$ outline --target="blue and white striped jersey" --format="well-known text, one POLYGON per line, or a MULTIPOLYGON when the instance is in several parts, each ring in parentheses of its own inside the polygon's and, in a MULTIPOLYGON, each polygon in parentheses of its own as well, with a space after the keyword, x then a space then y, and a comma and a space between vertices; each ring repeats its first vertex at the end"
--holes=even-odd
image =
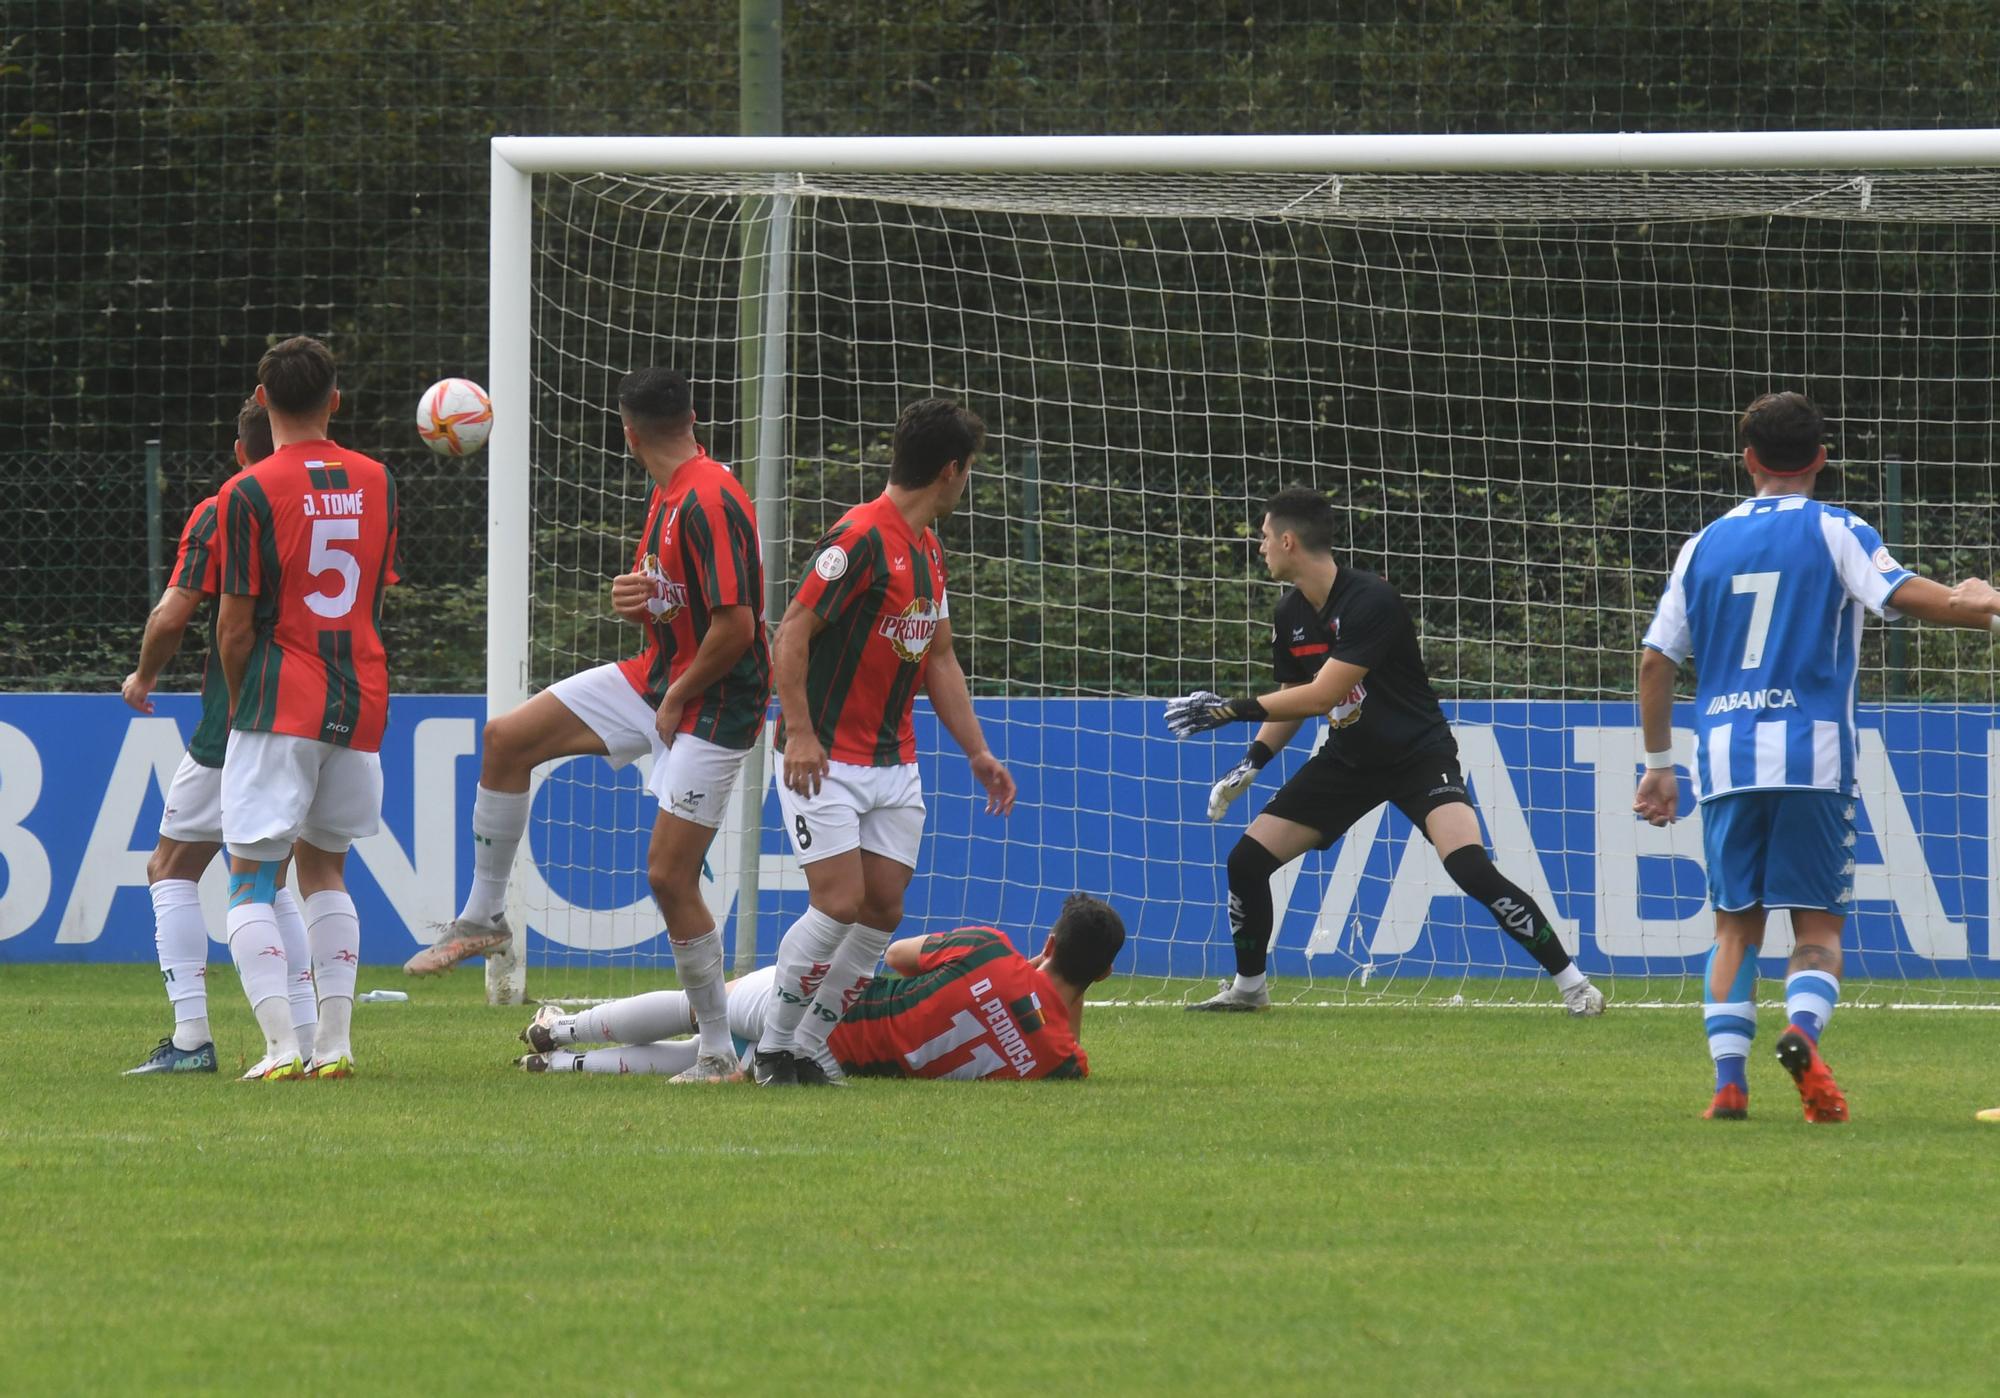
POLYGON ((1913 576, 1893 558, 1874 529, 1846 510, 1798 494, 1747 499, 1683 545, 1644 644, 1678 662, 1697 657, 1695 788, 1701 801, 1743 790, 1816 789, 1856 794, 1856 737, 1854 709, 1863 608, 1893 621, 1898 615, 1887 605, 1899 586, 1913 576))

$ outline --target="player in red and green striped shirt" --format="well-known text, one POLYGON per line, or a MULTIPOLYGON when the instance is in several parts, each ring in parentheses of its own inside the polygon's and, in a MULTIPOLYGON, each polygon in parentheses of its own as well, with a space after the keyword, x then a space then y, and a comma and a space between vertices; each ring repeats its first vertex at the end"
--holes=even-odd
MULTIPOLYGON (((1108 975, 1126 936, 1123 921, 1103 900, 1078 893, 1069 896, 1037 957, 1025 958, 998 929, 976 926, 894 942, 885 957, 892 974, 872 980, 833 1030, 818 1060, 828 1074, 962 1080, 1028 1080, 1086 1077, 1090 1062, 1079 1044, 1086 988, 1108 975)), ((547 1006, 521 1035, 533 1051, 517 1061, 527 1071, 667 1075, 681 1071, 696 1056, 693 1042, 673 1037, 690 1033, 694 1023, 683 992, 665 991, 636 996, 567 1016, 547 1006)), ((728 985, 731 1032, 745 1045, 756 1041, 775 1002, 776 967, 767 967, 728 985)))
POLYGON ((777 744, 784 756, 780 808, 809 887, 809 906, 784 936, 778 952, 774 1002, 753 1067, 760 1085, 822 1084, 818 1053, 846 1008, 865 990, 902 917, 902 899, 915 867, 925 816, 911 717, 916 694, 926 692, 987 794, 987 811, 1005 816, 1016 798, 1014 780, 986 744, 952 645, 945 562, 931 524, 957 507, 985 435, 980 418, 950 400, 933 397, 906 407, 894 433, 889 485, 881 497, 848 511, 823 538, 777 636, 772 668, 782 715, 777 744))

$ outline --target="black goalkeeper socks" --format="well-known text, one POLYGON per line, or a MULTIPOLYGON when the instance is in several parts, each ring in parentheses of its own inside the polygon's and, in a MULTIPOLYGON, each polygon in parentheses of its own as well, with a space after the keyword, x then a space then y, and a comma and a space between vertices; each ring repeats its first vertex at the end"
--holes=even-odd
POLYGON ((1238 976, 1260 976, 1265 974, 1273 921, 1270 877, 1281 867, 1280 861, 1260 844, 1246 835, 1239 840, 1228 857, 1229 917, 1238 976))
MULTIPOLYGON (((1500 873, 1483 847, 1468 844, 1442 859, 1445 870, 1459 888, 1487 908, 1503 932, 1525 948, 1543 968, 1553 976, 1571 965, 1571 957, 1561 944, 1542 909, 1529 896, 1500 873)), ((1231 889, 1235 886, 1233 855, 1231 889)))

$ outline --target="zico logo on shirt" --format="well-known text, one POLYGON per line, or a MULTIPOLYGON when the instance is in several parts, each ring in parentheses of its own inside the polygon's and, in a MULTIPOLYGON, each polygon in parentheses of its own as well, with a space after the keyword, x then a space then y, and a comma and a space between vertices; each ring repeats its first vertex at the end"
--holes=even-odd
POLYGON ((934 601, 922 598, 913 600, 901 614, 882 617, 878 632, 889 640, 903 662, 915 664, 924 656, 935 632, 940 617, 934 601))

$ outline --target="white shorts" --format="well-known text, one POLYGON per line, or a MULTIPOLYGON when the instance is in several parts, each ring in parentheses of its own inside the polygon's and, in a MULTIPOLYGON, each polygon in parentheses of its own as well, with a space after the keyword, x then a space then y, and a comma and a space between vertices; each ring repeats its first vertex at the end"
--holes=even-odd
POLYGON ((713 830, 720 827, 747 750, 729 749, 683 732, 654 759, 647 789, 658 799, 662 811, 713 830))
POLYGON ((663 749, 655 727, 656 712, 634 688, 616 663, 607 663, 569 676, 546 690, 594 732, 605 748, 612 768, 621 768, 649 753, 657 755, 663 749))
POLYGON ((379 827, 383 788, 379 755, 285 734, 231 731, 222 776, 223 833, 232 856, 269 863, 284 858, 298 838, 328 853, 344 853, 355 839, 375 833, 379 827))
POLYGON ((223 838, 221 813, 222 769, 203 765, 184 753, 165 794, 164 809, 158 832, 163 838, 190 844, 219 844, 223 838))
POLYGON ((926 811, 916 764, 880 767, 849 764, 831 761, 817 797, 800 797, 779 781, 778 794, 786 830, 801 865, 858 849, 887 857, 914 869, 917 865, 926 811))
POLYGON ((727 1015, 730 1032, 733 1038, 754 1048, 762 1035, 773 994, 777 969, 775 964, 755 971, 729 984, 727 991, 727 1015))

